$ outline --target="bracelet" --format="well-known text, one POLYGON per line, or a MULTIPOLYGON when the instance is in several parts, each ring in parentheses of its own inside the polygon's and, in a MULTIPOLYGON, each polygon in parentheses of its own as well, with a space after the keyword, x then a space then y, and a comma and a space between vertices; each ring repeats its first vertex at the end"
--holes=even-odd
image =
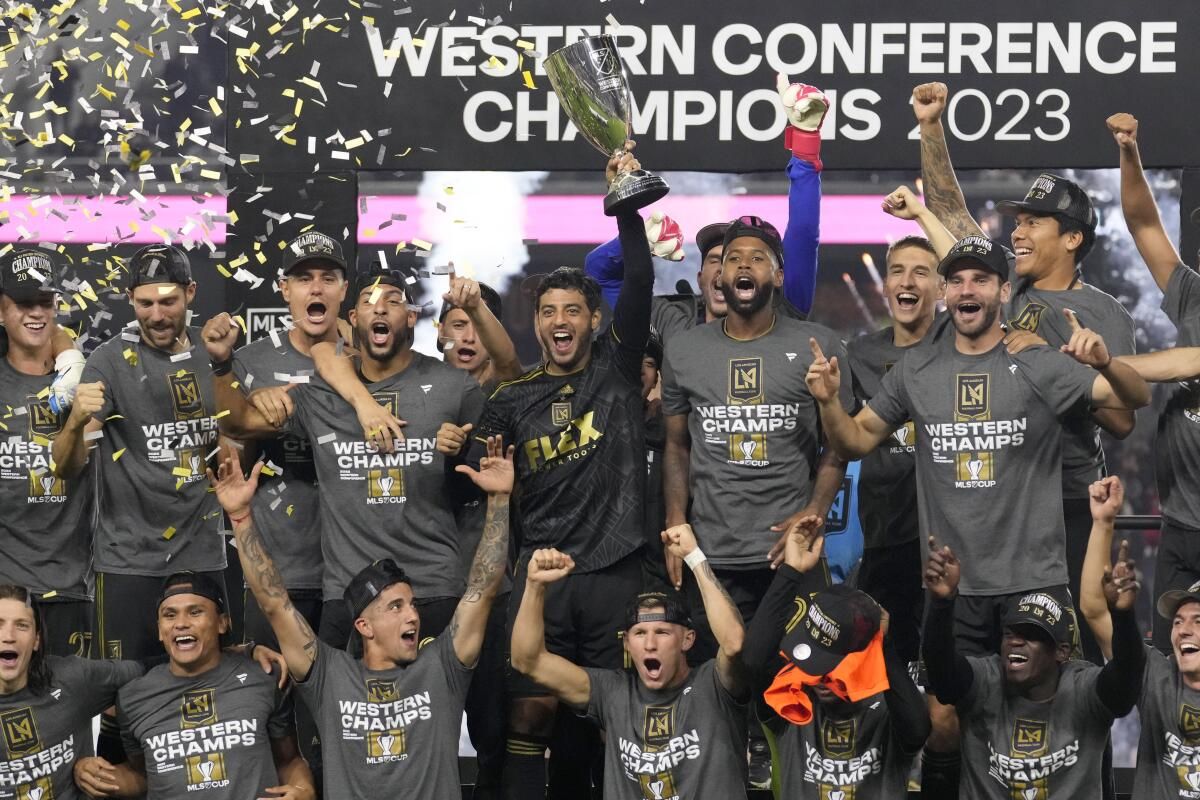
POLYGON ((228 359, 220 362, 210 362, 210 366, 213 375, 217 377, 229 374, 232 370, 233 359, 228 359))
POLYGON ((246 513, 240 516, 235 516, 231 514, 229 516, 230 521, 235 525, 240 524, 248 520, 251 514, 248 510, 246 513))
POLYGON ((693 572, 699 565, 707 560, 707 557, 700 548, 697 548, 684 557, 684 562, 693 572))

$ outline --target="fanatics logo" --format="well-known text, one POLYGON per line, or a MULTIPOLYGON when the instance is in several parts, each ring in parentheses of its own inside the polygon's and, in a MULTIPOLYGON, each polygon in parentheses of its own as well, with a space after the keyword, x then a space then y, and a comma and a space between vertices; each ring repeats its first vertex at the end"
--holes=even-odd
POLYGON ((794 361, 798 354, 794 352, 787 352, 785 354, 790 364, 790 362, 794 361))
POLYGON ((248 677, 248 673, 240 673, 235 676, 239 682, 239 684, 244 684, 248 677))
POLYGON ((428 394, 432 387, 431 383, 420 386, 424 394, 428 394))

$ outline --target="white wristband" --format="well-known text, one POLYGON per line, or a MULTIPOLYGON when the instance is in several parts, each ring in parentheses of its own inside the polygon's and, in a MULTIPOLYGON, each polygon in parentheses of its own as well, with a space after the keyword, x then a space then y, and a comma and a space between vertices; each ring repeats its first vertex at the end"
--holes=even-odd
POLYGON ((684 562, 693 572, 699 565, 708 559, 701 549, 697 548, 684 557, 684 562))

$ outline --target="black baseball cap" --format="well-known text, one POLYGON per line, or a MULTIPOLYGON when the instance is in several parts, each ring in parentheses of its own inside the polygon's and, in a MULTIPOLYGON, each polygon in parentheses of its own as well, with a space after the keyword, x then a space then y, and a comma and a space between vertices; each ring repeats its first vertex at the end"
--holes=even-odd
POLYGON ((687 628, 693 627, 690 615, 681 601, 662 592, 647 592, 638 595, 627 604, 625 612, 625 631, 641 623, 664 622, 681 625, 687 628), (646 606, 661 606, 663 611, 646 610, 646 606))
POLYGON ((728 249, 731 243, 738 238, 745 237, 757 238, 764 242, 774 254, 779 266, 783 266, 784 261, 781 238, 777 229, 770 223, 756 216, 742 216, 728 223, 722 240, 723 248, 728 249))
POLYGON ((1170 590, 1161 594, 1157 601, 1156 608, 1159 615, 1167 619, 1173 619, 1179 608, 1186 602, 1200 602, 1200 580, 1190 585, 1186 590, 1180 589, 1170 590))
POLYGON ((842 584, 834 584, 817 593, 807 604, 798 623, 782 638, 781 649, 794 664, 809 675, 821 676, 832 672, 847 655, 866 649, 880 629, 881 610, 878 604, 866 593, 842 584))
POLYGON ((1071 643, 1074 637, 1072 624, 1073 616, 1071 600, 1061 590, 1039 590, 1024 593, 1012 599, 1005 611, 1002 621, 1002 627, 1030 626, 1039 628, 1048 635, 1056 644, 1071 643))
POLYGON ((644 357, 652 358, 661 370, 663 363, 664 349, 662 339, 658 332, 652 330, 648 336, 644 352, 644 357))
POLYGON ((1004 281, 1008 278, 1008 254, 1001 244, 981 235, 971 235, 957 241, 938 265, 938 273, 947 278, 952 268, 963 261, 969 261, 992 271, 999 275, 1004 281))
POLYGON ((1097 213, 1086 191, 1069 179, 1050 173, 1042 173, 1034 180, 1023 201, 1002 201, 996 204, 996 208, 999 213, 1010 216, 1025 212, 1037 215, 1061 214, 1077 221, 1087 227, 1094 229, 1097 224, 1097 213))
POLYGON ((171 283, 186 287, 193 282, 189 259, 181 249, 170 245, 150 245, 136 251, 129 262, 130 276, 129 290, 142 285, 161 283, 171 283))
POLYGON ((284 249, 283 274, 287 275, 300 266, 311 261, 317 261, 329 263, 342 270, 344 276, 348 270, 340 242, 331 237, 318 231, 308 231, 296 237, 286 244, 284 249))
POLYGON ((160 606, 169 597, 182 594, 194 594, 212 600, 220 613, 225 613, 225 600, 220 586, 213 578, 205 574, 191 571, 182 571, 173 574, 164 579, 162 583, 156 607, 160 606))
POLYGON ((374 562, 363 569, 352 578, 343 595, 351 613, 352 619, 357 619, 376 597, 389 587, 397 583, 408 583, 411 587, 411 582, 404 570, 397 565, 393 559, 385 558, 374 562))
POLYGON ((713 223, 703 227, 697 232, 695 240, 696 244, 699 249, 702 260, 712 248, 723 244, 725 235, 730 223, 713 223))
POLYGON ((407 299, 407 276, 404 272, 394 269, 385 269, 376 261, 368 270, 359 272, 355 279, 354 294, 355 302, 362 291, 377 285, 388 285, 395 286, 404 291, 407 299))
POLYGON ((54 257, 46 251, 38 249, 12 249, 0 258, 0 292, 17 302, 31 302, 46 294, 52 294, 58 291, 56 287, 59 271, 54 257))

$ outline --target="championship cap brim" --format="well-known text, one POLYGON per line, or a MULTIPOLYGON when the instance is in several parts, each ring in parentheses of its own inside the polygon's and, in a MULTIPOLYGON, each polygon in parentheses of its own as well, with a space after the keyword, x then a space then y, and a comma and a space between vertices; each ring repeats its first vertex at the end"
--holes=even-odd
POLYGON ((1179 589, 1166 591, 1157 599, 1156 610, 1160 616, 1167 619, 1172 619, 1182 605, 1186 602, 1200 602, 1200 581, 1198 581, 1185 590, 1179 589))

